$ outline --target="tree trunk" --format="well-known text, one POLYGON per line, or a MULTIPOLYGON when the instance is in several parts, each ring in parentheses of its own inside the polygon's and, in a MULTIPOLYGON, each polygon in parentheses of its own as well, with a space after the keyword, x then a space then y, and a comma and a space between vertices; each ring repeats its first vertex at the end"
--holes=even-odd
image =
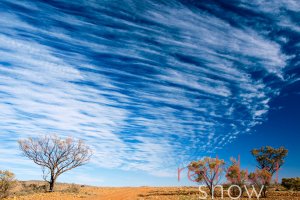
POLYGON ((211 198, 212 200, 214 197, 213 198, 214 194, 213 187, 212 183, 208 186, 209 188, 209 190, 211 198))
POLYGON ((263 198, 266 198, 267 196, 266 191, 267 193, 267 190, 266 185, 263 189, 263 198))
POLYGON ((54 192, 55 180, 55 179, 51 177, 51 179, 49 183, 50 185, 49 191, 52 192, 54 192))
POLYGON ((268 186, 267 185, 263 185, 262 196, 261 194, 262 198, 266 198, 267 196, 267 191, 268 187, 267 189, 268 186))

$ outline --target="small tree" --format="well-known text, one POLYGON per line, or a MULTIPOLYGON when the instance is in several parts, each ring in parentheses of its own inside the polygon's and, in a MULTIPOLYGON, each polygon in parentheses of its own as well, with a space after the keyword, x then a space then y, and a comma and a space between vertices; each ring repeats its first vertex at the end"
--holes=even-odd
POLYGON ((43 136, 45 137, 31 138, 19 140, 19 145, 24 155, 38 165, 42 166, 44 180, 49 183, 49 188, 50 192, 54 192, 54 187, 57 179, 61 174, 72 169, 83 165, 87 163, 90 159, 92 153, 89 147, 85 145, 82 140, 75 140, 71 138, 63 139, 59 138, 56 136, 43 136))
POLYGON ((15 175, 11 172, 7 170, 4 171, 0 170, 0 199, 10 196, 9 195, 10 190, 14 188, 16 186, 17 182, 15 179, 15 175))
POLYGON ((262 187, 262 196, 264 199, 267 195, 267 189, 270 184, 272 177, 271 173, 268 170, 264 169, 259 170, 259 169, 254 172, 249 174, 248 179, 250 182, 252 184, 257 187, 259 191, 260 191, 262 187))
POLYGON ((253 149, 251 152, 254 157, 255 157, 257 162, 258 162, 258 166, 256 166, 260 169, 265 169, 270 172, 273 177, 273 175, 274 173, 280 169, 280 168, 284 163, 284 158, 287 156, 288 150, 283 147, 281 147, 277 149, 270 146, 265 146, 267 147, 262 147, 259 149, 253 149))
POLYGON ((221 160, 217 158, 213 158, 207 157, 206 158, 196 161, 191 162, 188 166, 189 172, 191 171, 195 173, 193 175, 195 178, 195 182, 201 183, 201 182, 205 184, 208 188, 211 196, 215 195, 214 194, 214 188, 219 182, 223 172, 225 163, 224 160, 221 160))
MULTIPOLYGON (((243 184, 244 185, 245 185, 247 181, 248 177, 248 174, 246 170, 242 170, 240 167, 240 164, 236 159, 232 158, 231 159, 232 164, 228 167, 226 175, 225 175, 229 183, 235 185, 239 186, 241 189, 241 196, 243 196, 244 190, 243 184)), ((238 195, 240 191, 238 188, 234 187, 233 188, 231 191, 233 196, 234 195, 236 196, 238 195)))

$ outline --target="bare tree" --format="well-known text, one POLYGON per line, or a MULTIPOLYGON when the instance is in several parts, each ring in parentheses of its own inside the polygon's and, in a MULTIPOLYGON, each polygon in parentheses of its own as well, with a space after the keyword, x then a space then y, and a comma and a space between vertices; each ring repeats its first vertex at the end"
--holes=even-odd
POLYGON ((50 187, 49 186, 50 192, 53 192, 56 181, 59 175, 74 168, 81 166, 87 163, 90 159, 92 155, 91 149, 81 140, 75 140, 71 138, 62 139, 56 136, 46 136, 42 137, 23 139, 18 141, 20 148, 23 152, 24 156, 32 160, 33 162, 42 167, 44 180, 48 182, 50 187))

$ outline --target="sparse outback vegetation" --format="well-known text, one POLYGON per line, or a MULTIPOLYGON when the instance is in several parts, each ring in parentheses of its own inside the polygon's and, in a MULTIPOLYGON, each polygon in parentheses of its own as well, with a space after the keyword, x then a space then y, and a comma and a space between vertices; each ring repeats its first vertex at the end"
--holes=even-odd
POLYGON ((270 172, 264 169, 257 169, 256 171, 249 174, 248 178, 250 182, 250 183, 256 187, 258 191, 262 190, 261 196, 264 198, 267 197, 267 189, 271 182, 272 176, 270 172))
MULTIPOLYGON (((51 193, 36 193, 20 196, 12 197, 7 200, 199 200, 199 191, 197 187, 93 187, 87 186, 80 189, 79 193, 74 193, 64 192, 64 188, 68 188, 67 185, 63 187, 59 183, 57 186, 57 190, 63 191, 61 192, 56 191, 51 193)), ((258 198, 264 200, 296 200, 300 199, 300 192, 284 191, 274 191, 270 190, 267 198, 258 198)), ((226 195, 225 194, 223 199, 218 195, 213 199, 215 200, 234 200, 226 195)), ((239 200, 249 200, 249 198, 245 196, 239 200)), ((258 199, 254 197, 250 199, 258 199)), ((208 197, 207 200, 212 199, 208 197)), ((207 188, 204 189, 208 192, 207 188)))
POLYGON ((203 199, 228 200, 236 199, 235 196, 239 196, 241 200, 252 198, 256 199, 259 195, 248 195, 255 190, 259 193, 262 189, 261 196, 267 200, 279 199, 283 200, 300 199, 300 193, 295 191, 299 191, 300 178, 282 179, 282 186, 294 191, 276 190, 270 186, 272 176, 283 163, 287 152, 284 148, 276 149, 269 147, 264 147, 252 151, 260 167, 255 171, 248 175, 248 171, 240 168, 240 162, 231 158, 231 164, 225 169, 225 161, 220 159, 207 157, 199 160, 191 162, 188 166, 189 171, 188 175, 189 179, 197 183, 203 183, 207 186, 202 188, 194 187, 141 187, 133 188, 124 187, 118 188, 102 187, 82 186, 74 184, 70 184, 56 183, 58 176, 67 171, 80 166, 88 162, 92 154, 89 148, 82 141, 69 138, 63 139, 53 136, 46 136, 34 139, 30 138, 19 141, 20 147, 26 157, 32 160, 37 164, 42 166, 44 179, 48 182, 51 193, 47 193, 47 184, 43 181, 19 181, 18 187, 12 191, 17 182, 13 173, 9 171, 0 171, 0 197, 9 200, 37 200, 46 199, 53 200, 70 199, 74 200, 91 199, 105 199, 124 200, 126 199, 139 200, 143 199, 148 200, 172 200, 185 199, 189 200, 203 198, 203 192, 210 194, 203 199), (219 185, 221 181, 224 174, 228 182, 223 185, 219 185), (236 190, 229 185, 235 185, 240 187, 243 191, 236 190), (276 165, 275 161, 279 161, 281 165, 276 165), (57 185, 57 189, 54 193, 54 185, 57 185), (269 189, 267 198, 267 189, 269 189), (10 193, 14 194, 9 197, 10 193))
POLYGON ((63 139, 53 135, 51 136, 47 136, 36 138, 31 138, 19 140, 19 145, 24 155, 38 165, 42 166, 43 176, 44 180, 49 183, 49 191, 53 193, 57 179, 60 175, 70 170, 83 165, 87 163, 91 159, 92 152, 88 146, 84 142, 80 140, 74 140, 73 138, 69 138, 63 139))
POLYGON ((0 170, 0 199, 2 199, 9 196, 12 189, 16 186, 17 182, 15 178, 15 175, 11 172, 7 170, 4 171, 0 170))
MULTIPOLYGON (((231 164, 228 168, 226 174, 226 178, 229 184, 227 185, 236 185, 240 187, 241 189, 241 195, 242 197, 245 190, 246 189, 242 186, 246 185, 248 177, 247 171, 240 168, 240 164, 236 159, 232 158, 231 159, 231 164)), ((240 191, 235 187, 233 187, 232 191, 231 189, 232 196, 238 196, 240 191)))
POLYGON ((300 191, 300 177, 295 177, 297 178, 283 178, 282 180, 282 184, 281 182, 282 186, 283 186, 287 189, 289 190, 300 191))

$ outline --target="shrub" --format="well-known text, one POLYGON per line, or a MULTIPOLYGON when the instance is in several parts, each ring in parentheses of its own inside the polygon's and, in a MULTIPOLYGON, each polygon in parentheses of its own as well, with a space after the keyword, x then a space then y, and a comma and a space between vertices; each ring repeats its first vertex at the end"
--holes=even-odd
POLYGON ((70 184, 72 185, 68 186, 68 188, 64 190, 63 191, 63 192, 74 193, 79 193, 80 191, 80 186, 75 184, 70 184))
POLYGON ((282 186, 284 186, 286 189, 291 190, 300 191, 300 177, 296 177, 298 178, 283 178, 282 180, 282 184, 281 182, 282 186))
MULTIPOLYGON (((243 196, 244 190, 243 184, 244 185, 245 185, 248 177, 247 172, 246 170, 242 170, 238 161, 233 158, 231 158, 231 161, 232 163, 227 170, 226 177, 227 180, 230 185, 236 185, 240 186, 241 190, 241 196, 243 196)), ((234 187, 231 191, 232 194, 230 195, 237 196, 238 196, 239 192, 240 192, 238 188, 234 187)))
POLYGON ((255 172, 249 174, 248 179, 250 182, 252 184, 260 189, 263 188, 262 192, 262 196, 263 198, 267 197, 267 190, 271 182, 272 176, 270 172, 264 169, 260 170, 256 170, 255 172))
POLYGON ((47 186, 45 184, 41 185, 34 183, 32 183, 28 185, 26 183, 24 184, 23 185, 23 189, 27 191, 28 192, 38 193, 41 192, 46 192, 47 190, 47 186))
POLYGON ((17 182, 15 179, 15 175, 11 172, 7 170, 4 171, 0 170, 0 199, 4 198, 9 196, 12 189, 16 186, 17 182))

